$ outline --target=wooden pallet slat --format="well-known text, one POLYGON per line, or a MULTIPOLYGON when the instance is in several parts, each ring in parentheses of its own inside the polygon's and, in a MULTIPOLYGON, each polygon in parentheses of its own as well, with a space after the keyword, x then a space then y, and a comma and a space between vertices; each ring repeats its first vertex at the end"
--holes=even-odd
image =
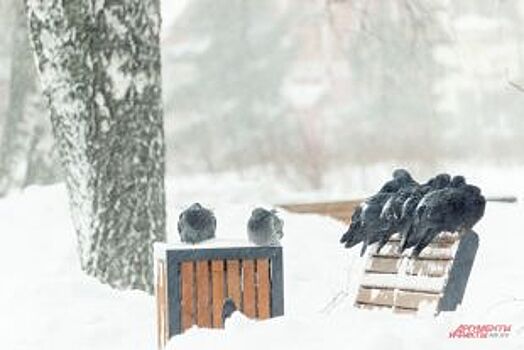
POLYGON ((212 282, 212 299, 213 307, 212 314, 213 328, 223 328, 222 310, 224 299, 224 291, 225 283, 224 262, 221 260, 213 260, 211 264, 212 282))
POLYGON ((440 294, 432 294, 416 291, 399 291, 395 297, 395 307, 398 307, 406 309, 419 309, 424 303, 434 304, 436 308, 436 306, 441 296, 440 294))
POLYGON ((240 262, 237 260, 227 260, 227 296, 232 299, 238 309, 241 309, 242 305, 241 289, 240 270, 240 262))
POLYGON ((167 281, 165 261, 159 260, 155 260, 156 268, 155 266, 156 274, 155 293, 156 297, 157 315, 157 343, 159 348, 165 348, 168 331, 167 327, 168 323, 167 310, 167 287, 166 283, 167 281))
POLYGON ((242 262, 243 294, 242 311, 247 317, 252 318, 256 318, 256 306, 255 275, 255 265, 253 260, 245 260, 242 262))
POLYGON ((257 299, 258 319, 268 319, 271 317, 270 302, 270 291, 271 287, 270 284, 269 259, 259 259, 256 261, 257 281, 257 299))
POLYGON ((194 285, 194 276, 195 278, 194 270, 194 266, 193 262, 183 262, 181 265, 181 330, 184 331, 190 328, 195 324, 195 320, 193 319, 195 302, 194 285))
POLYGON ((210 287, 210 282, 209 261, 198 261, 196 265, 197 309, 196 313, 197 319, 197 326, 204 328, 210 328, 212 324, 211 319, 210 287))

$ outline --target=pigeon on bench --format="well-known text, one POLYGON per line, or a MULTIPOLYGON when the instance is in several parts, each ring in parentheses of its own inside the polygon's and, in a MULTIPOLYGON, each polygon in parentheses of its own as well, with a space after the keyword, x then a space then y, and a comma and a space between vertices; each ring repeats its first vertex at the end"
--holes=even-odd
POLYGON ((248 238, 250 242, 260 246, 279 245, 279 241, 283 238, 283 221, 276 214, 276 210, 267 210, 263 208, 257 208, 253 210, 247 225, 248 238))
POLYGON ((217 224, 216 219, 212 211, 203 207, 200 203, 195 203, 180 214, 178 225, 178 231, 182 242, 196 244, 215 237, 216 228, 217 224))
POLYGON ((410 173, 405 169, 396 169, 393 173, 393 179, 387 182, 383 185, 379 191, 379 193, 394 193, 398 191, 402 188, 408 187, 417 186, 418 184, 412 177, 410 173))
POLYGON ((424 205, 417 209, 414 225, 414 236, 416 240, 413 251, 413 256, 418 257, 422 251, 426 248, 437 235, 442 232, 457 232, 461 233, 470 229, 480 220, 484 214, 486 201, 482 195, 480 189, 474 186, 466 184, 463 176, 456 176, 453 180, 448 188, 441 189, 433 192, 426 196, 424 205))
POLYGON ((396 169, 393 174, 393 179, 387 182, 380 190, 377 194, 369 198, 360 205, 355 211, 352 216, 352 220, 347 232, 341 237, 340 242, 344 244, 346 248, 350 248, 363 241, 363 244, 360 255, 363 256, 369 245, 380 241, 384 239, 383 237, 388 235, 391 230, 391 224, 381 218, 382 211, 387 202, 398 193, 404 191, 408 191, 418 185, 407 171, 403 169, 396 169))
POLYGON ((404 202, 401 217, 398 226, 398 231, 401 239, 399 247, 399 253, 410 247, 414 246, 417 241, 414 237, 413 228, 413 224, 417 215, 417 210, 421 213, 422 208, 425 204, 425 199, 432 191, 439 190, 446 188, 450 184, 451 178, 449 174, 444 173, 436 176, 414 190, 410 197, 404 202))

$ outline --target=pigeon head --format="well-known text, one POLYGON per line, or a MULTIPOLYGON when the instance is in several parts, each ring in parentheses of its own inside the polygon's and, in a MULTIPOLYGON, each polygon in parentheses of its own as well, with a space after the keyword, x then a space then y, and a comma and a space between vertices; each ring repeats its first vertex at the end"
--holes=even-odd
POLYGON ((437 189, 442 189, 450 185, 451 179, 450 175, 448 174, 443 173, 436 176, 434 180, 433 187, 437 189))
POLYGON ((343 236, 341 240, 341 243, 345 243, 345 248, 350 248, 358 244, 363 241, 365 237, 365 233, 360 224, 358 223, 354 223, 352 222, 348 230, 343 236))
POLYGON ((197 202, 193 204, 187 209, 190 210, 201 210, 203 208, 201 204, 197 202))
POLYGON ((393 173, 393 178, 405 182, 411 181, 413 180, 412 177, 409 172, 405 169, 396 169, 393 173))
POLYGON ((276 211, 272 210, 267 210, 263 208, 257 208, 252 211, 252 217, 255 219, 260 220, 270 216, 274 213, 276 213, 276 211))
POLYGON ((466 184, 466 180, 465 180, 464 176, 463 176, 457 175, 459 176, 454 176, 452 180, 451 181, 451 187, 457 188, 462 186, 466 184))
POLYGON ((464 186, 464 193, 469 196, 479 196, 481 195, 481 191, 480 188, 477 187, 472 185, 468 185, 464 186))

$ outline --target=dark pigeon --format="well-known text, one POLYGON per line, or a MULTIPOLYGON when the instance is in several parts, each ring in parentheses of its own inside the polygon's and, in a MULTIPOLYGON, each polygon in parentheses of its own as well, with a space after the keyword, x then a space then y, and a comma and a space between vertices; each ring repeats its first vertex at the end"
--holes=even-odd
POLYGON ((224 302, 222 308, 222 315, 221 313, 222 320, 222 324, 225 324, 226 319, 228 319, 236 310, 237 312, 237 308, 234 302, 231 298, 227 298, 224 302))
POLYGON ((450 187, 432 192, 428 197, 425 205, 421 212, 417 214, 416 221, 414 227, 416 242, 413 251, 413 256, 417 257, 431 242, 440 232, 463 232, 472 229, 475 224, 481 219, 484 214, 486 201, 482 195, 480 189, 471 185, 467 185, 461 176, 454 178, 450 187))
POLYGON ((363 256, 369 245, 383 240, 391 232, 391 224, 382 219, 381 215, 385 205, 397 192, 408 191, 414 188, 418 185, 407 171, 403 169, 396 169, 393 174, 393 179, 387 182, 380 190, 377 194, 364 201, 355 211, 352 216, 352 220, 347 232, 342 237, 340 242, 344 244, 346 248, 350 248, 363 241, 363 244, 360 255, 363 256))
POLYGON ((427 200, 432 197, 434 192, 444 189, 450 186, 451 182, 451 175, 444 173, 438 175, 431 179, 426 183, 420 186, 413 194, 413 196, 406 201, 403 207, 403 211, 399 226, 399 232, 401 240, 399 248, 400 252, 412 247, 417 244, 420 239, 413 227, 422 214, 426 210, 427 204, 427 200))
POLYGON ((247 226, 248 236, 249 241, 257 245, 263 246, 272 245, 279 245, 279 241, 283 238, 283 222, 276 214, 276 210, 268 210, 261 208, 257 208, 253 210, 247 226))
POLYGON ((200 203, 195 203, 183 212, 180 215, 178 223, 178 231, 182 242, 196 244, 215 237, 216 228, 217 224, 216 219, 212 211, 203 207, 200 203))
POLYGON ((385 183, 379 191, 379 193, 394 193, 398 191, 403 187, 408 186, 413 186, 418 185, 411 175, 407 170, 403 169, 396 169, 393 173, 393 179, 385 183))
POLYGON ((384 222, 387 228, 380 239, 377 248, 377 253, 379 253, 384 246, 390 239, 393 234, 399 232, 403 223, 402 218, 404 204, 409 200, 418 189, 418 188, 401 189, 399 192, 390 197, 384 206, 379 219, 384 222))

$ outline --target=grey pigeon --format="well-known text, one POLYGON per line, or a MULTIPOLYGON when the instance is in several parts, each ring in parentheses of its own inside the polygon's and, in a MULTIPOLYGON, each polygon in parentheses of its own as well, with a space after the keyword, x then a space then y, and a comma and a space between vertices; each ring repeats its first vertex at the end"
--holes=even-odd
POLYGON ((182 242, 196 244, 215 237, 216 228, 217 224, 216 219, 212 211, 203 207, 200 203, 195 203, 180 214, 178 225, 178 231, 182 242))
POLYGON ((283 222, 276 214, 276 210, 267 210, 263 208, 257 208, 252 211, 252 214, 248 222, 247 227, 248 237, 249 241, 257 245, 263 246, 272 245, 279 245, 279 241, 283 238, 283 222))

